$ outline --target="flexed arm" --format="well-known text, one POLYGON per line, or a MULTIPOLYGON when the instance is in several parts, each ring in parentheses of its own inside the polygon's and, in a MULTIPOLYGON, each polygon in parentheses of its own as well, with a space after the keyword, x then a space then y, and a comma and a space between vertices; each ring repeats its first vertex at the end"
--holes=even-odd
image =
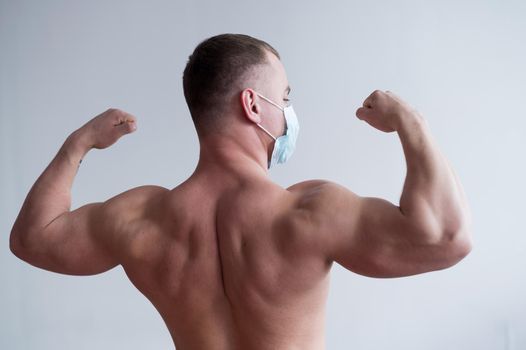
POLYGON ((383 92, 376 89, 364 102, 364 106, 357 110, 357 117, 384 132, 397 131, 405 154, 407 173, 402 194, 400 200, 399 208, 406 218, 412 222, 424 232, 431 233, 430 239, 438 243, 442 240, 451 240, 459 238, 470 243, 472 237, 468 234, 471 221, 471 215, 462 186, 449 162, 441 152, 432 135, 425 119, 417 111, 395 94, 389 91, 383 92), (459 236, 458 232, 467 233, 459 236))
POLYGON ((407 174, 399 206, 381 198, 360 196, 343 186, 327 181, 322 181, 304 194, 300 203, 300 213, 306 212, 309 246, 316 247, 326 261, 335 261, 347 269, 366 276, 381 278, 401 277, 445 269, 456 264, 469 254, 472 248, 471 219, 469 208, 460 182, 432 137, 426 122, 420 114, 393 93, 376 90, 364 102, 363 107, 358 108, 356 114, 359 119, 384 132, 397 132, 403 146, 407 164, 407 174))
POLYGON ((105 271, 115 266, 117 262, 108 252, 107 243, 104 238, 105 230, 105 219, 103 203, 91 203, 70 212, 71 200, 71 188, 81 160, 91 148, 102 149, 109 147, 121 137, 136 130, 136 120, 134 116, 117 109, 109 109, 91 120, 68 137, 54 158, 29 191, 11 231, 10 240, 11 251, 20 258, 38 267, 62 273, 75 274, 91 274, 105 271))

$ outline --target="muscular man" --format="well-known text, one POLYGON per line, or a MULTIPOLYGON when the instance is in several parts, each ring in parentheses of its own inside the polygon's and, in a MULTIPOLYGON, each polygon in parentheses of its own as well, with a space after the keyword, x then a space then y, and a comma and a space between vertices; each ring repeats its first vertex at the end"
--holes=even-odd
POLYGON ((324 349, 324 315, 331 265, 335 262, 358 274, 379 278, 401 277, 444 269, 455 265, 469 253, 472 245, 469 209, 459 180, 432 138, 425 120, 419 113, 391 92, 375 90, 356 112, 357 117, 383 132, 398 132, 407 161, 407 176, 398 206, 380 198, 362 197, 342 186, 326 180, 309 180, 284 189, 269 179, 269 168, 286 161, 292 153, 299 129, 298 120, 289 102, 290 87, 279 54, 268 44, 251 36, 227 34, 210 38, 199 44, 189 59, 183 77, 184 93, 200 140, 200 156, 196 169, 186 181, 171 190, 157 186, 143 186, 129 190, 104 202, 88 204, 70 212, 70 190, 81 159, 92 148, 103 149, 113 144, 122 136, 136 130, 136 117, 121 110, 109 109, 73 132, 31 189, 14 224, 10 238, 11 251, 19 258, 39 268, 70 275, 90 275, 102 273, 120 264, 133 284, 150 300, 162 316, 178 350, 219 349, 324 349))

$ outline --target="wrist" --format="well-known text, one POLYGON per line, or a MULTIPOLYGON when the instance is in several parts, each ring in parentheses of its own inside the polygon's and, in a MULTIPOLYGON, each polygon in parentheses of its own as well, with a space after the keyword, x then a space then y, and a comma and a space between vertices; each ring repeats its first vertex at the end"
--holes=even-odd
POLYGON ((70 134, 67 138, 62 148, 64 153, 72 163, 80 164, 82 161, 82 159, 86 154, 93 146, 89 143, 84 134, 83 134, 77 130, 70 134))
POLYGON ((81 128, 77 130, 70 134, 68 138, 68 142, 70 143, 72 147, 79 151, 86 153, 91 149, 93 148, 93 145, 89 140, 86 134, 82 132, 81 128))
POLYGON ((425 127, 427 121, 416 111, 410 111, 399 114, 395 128, 395 130, 399 133, 403 132, 407 130, 412 130, 412 129, 425 127))

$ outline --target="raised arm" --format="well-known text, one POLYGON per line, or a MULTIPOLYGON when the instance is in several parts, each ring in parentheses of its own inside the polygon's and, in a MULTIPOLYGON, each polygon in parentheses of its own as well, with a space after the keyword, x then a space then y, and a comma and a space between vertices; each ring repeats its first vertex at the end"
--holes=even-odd
POLYGON ((66 274, 83 275, 99 273, 118 265, 117 257, 111 253, 110 224, 113 220, 109 216, 109 207, 103 203, 90 203, 70 212, 71 188, 81 160, 91 148, 103 149, 110 146, 125 134, 132 132, 136 129, 134 117, 120 110, 110 109, 94 118, 69 136, 54 158, 29 191, 11 231, 10 240, 10 249, 18 257, 35 266, 52 271, 66 274))
POLYGON ((327 181, 313 188, 304 198, 301 205, 311 213, 314 230, 310 239, 319 241, 326 257, 357 273, 373 277, 399 277, 443 269, 456 264, 470 252, 472 245, 470 227, 471 217, 461 184, 447 161, 433 140, 426 122, 421 115, 393 93, 376 90, 365 101, 363 106, 357 110, 357 116, 379 130, 386 132, 398 132, 406 158, 407 174, 399 206, 381 198, 361 197, 342 186, 327 181))

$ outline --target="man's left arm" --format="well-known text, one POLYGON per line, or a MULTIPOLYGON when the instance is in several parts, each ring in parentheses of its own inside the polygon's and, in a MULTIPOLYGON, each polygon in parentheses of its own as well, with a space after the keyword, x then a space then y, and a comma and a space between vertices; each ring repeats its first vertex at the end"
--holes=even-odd
POLYGON ((74 275, 91 275, 104 272, 119 264, 118 257, 112 251, 113 240, 111 226, 112 220, 104 203, 90 203, 70 212, 71 188, 81 160, 91 148, 103 149, 110 146, 122 136, 136 130, 136 119, 131 115, 118 109, 110 109, 91 120, 68 137, 54 158, 29 191, 11 231, 10 240, 10 249, 19 258, 37 267, 60 273, 74 275))

